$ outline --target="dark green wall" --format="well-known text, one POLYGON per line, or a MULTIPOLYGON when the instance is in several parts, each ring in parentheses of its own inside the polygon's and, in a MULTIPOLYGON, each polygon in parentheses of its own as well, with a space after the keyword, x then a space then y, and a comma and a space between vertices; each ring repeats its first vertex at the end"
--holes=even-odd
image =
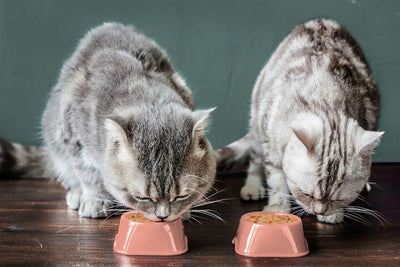
POLYGON ((374 158, 377 162, 400 162, 400 144, 397 140, 400 135, 399 117, 400 113, 400 92, 399 88, 400 70, 400 1, 370 1, 352 0, 348 1, 296 0, 263 1, 259 0, 200 0, 196 1, 182 0, 113 1, 99 0, 81 1, 29 0, 0 0, 0 136, 24 144, 40 144, 39 128, 41 115, 49 92, 55 83, 63 62, 72 52, 77 42, 89 29, 106 21, 115 21, 135 25, 159 43, 168 53, 175 67, 187 81, 193 91, 197 107, 218 107, 213 114, 213 121, 208 135, 214 147, 219 148, 247 133, 251 90, 258 73, 281 40, 298 24, 314 18, 325 17, 334 19, 346 27, 359 43, 366 55, 380 89, 381 105, 380 129, 386 132, 374 158))

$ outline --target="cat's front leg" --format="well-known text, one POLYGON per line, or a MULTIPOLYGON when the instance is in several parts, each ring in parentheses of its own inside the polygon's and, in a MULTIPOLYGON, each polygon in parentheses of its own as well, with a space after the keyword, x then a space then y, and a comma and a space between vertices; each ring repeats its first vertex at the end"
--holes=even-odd
POLYGON ((268 205, 264 207, 264 211, 273 211, 290 212, 291 205, 288 199, 289 191, 288 187, 286 183, 285 176, 282 169, 275 167, 271 164, 267 163, 265 167, 267 175, 267 182, 269 199, 268 200, 268 205))
POLYGON ((260 200, 264 198, 265 198, 265 189, 263 185, 263 179, 264 175, 263 168, 253 160, 251 160, 249 165, 247 177, 245 183, 245 184, 241 189, 241 198, 246 201, 253 200, 253 201, 260 200))
POLYGON ((66 196, 66 201, 69 208, 76 210, 78 210, 80 205, 80 202, 82 194, 82 190, 80 185, 76 186, 75 186, 68 189, 66 196))
POLYGON ((83 193, 81 197, 79 209, 79 215, 83 217, 96 218, 100 218, 105 217, 110 213, 109 209, 110 205, 109 201, 106 196, 102 191, 97 188, 90 186, 84 185, 82 191, 83 193))
POLYGON ((343 221, 344 217, 344 213, 342 210, 328 216, 317 215, 317 220, 320 222, 333 224, 337 223, 341 223, 343 221))
POLYGON ((97 172, 92 170, 86 169, 78 169, 80 170, 75 170, 75 172, 79 178, 81 185, 82 193, 80 197, 79 208, 79 215, 83 217, 96 218, 100 218, 105 217, 110 213, 109 208, 111 203, 108 195, 103 188, 102 179, 101 175, 97 172))
POLYGON ((69 208, 75 210, 79 209, 82 192, 81 183, 79 179, 75 176, 73 172, 70 171, 74 169, 66 160, 59 157, 53 157, 53 161, 54 167, 58 175, 58 180, 60 180, 65 188, 67 189, 66 202, 69 208))

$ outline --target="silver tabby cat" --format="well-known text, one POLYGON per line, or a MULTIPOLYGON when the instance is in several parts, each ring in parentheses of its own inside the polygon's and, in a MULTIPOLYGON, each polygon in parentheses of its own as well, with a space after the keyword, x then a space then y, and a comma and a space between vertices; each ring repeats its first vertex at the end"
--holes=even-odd
POLYGON ((216 152, 219 168, 236 161, 242 161, 250 157, 247 180, 241 191, 241 197, 246 200, 256 200, 266 197, 262 179, 265 173, 269 200, 265 210, 290 212, 289 192, 307 213, 316 214, 319 221, 331 223, 337 223, 343 221, 343 209, 356 199, 370 177, 371 155, 373 149, 377 146, 383 133, 375 131, 377 121, 379 98, 376 86, 361 50, 349 33, 335 22, 330 20, 319 19, 297 26, 289 36, 281 43, 259 75, 252 94, 251 118, 251 130, 247 136, 216 152))
POLYGON ((172 220, 181 215, 203 197, 214 181, 216 164, 212 149, 204 134, 211 110, 203 110, 193 111, 194 105, 191 93, 183 80, 173 69, 164 51, 153 41, 132 27, 114 23, 106 23, 89 32, 80 42, 78 48, 63 66, 57 83, 52 92, 42 119, 42 129, 45 148, 27 148, 1 140, 0 155, 2 173, 30 175, 55 175, 68 191, 66 198, 68 206, 73 209, 78 209, 81 216, 94 218, 107 216, 111 211, 115 200, 122 205, 143 211, 146 217, 153 220, 172 220))

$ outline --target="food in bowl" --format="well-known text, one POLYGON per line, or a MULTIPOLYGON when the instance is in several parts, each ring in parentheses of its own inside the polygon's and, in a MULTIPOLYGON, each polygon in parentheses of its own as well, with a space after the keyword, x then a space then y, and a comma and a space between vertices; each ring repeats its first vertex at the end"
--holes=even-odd
POLYGON ((246 220, 254 223, 267 224, 285 224, 297 221, 298 219, 284 215, 270 214, 253 214, 255 215, 251 215, 244 218, 246 220))
POLYGON ((135 213, 135 214, 128 216, 128 220, 129 219, 136 222, 143 222, 150 223, 155 222, 151 220, 146 218, 143 214, 139 213, 135 213))

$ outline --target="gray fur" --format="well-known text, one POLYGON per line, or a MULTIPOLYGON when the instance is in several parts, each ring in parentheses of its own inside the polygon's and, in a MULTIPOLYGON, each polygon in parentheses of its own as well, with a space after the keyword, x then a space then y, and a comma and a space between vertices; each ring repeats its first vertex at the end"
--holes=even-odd
POLYGON ((190 91, 183 80, 173 69, 164 51, 153 41, 132 27, 114 23, 106 23, 89 32, 80 42, 75 52, 64 64, 57 84, 52 92, 42 119, 42 128, 47 158, 52 164, 55 175, 67 189, 67 203, 71 209, 79 209, 79 215, 87 217, 103 217, 110 213, 110 207, 115 200, 122 205, 143 211, 146 216, 154 220, 164 219, 171 220, 181 215, 202 197, 213 183, 215 172, 215 159, 210 145, 204 135, 210 110, 193 111, 194 106, 190 91))

